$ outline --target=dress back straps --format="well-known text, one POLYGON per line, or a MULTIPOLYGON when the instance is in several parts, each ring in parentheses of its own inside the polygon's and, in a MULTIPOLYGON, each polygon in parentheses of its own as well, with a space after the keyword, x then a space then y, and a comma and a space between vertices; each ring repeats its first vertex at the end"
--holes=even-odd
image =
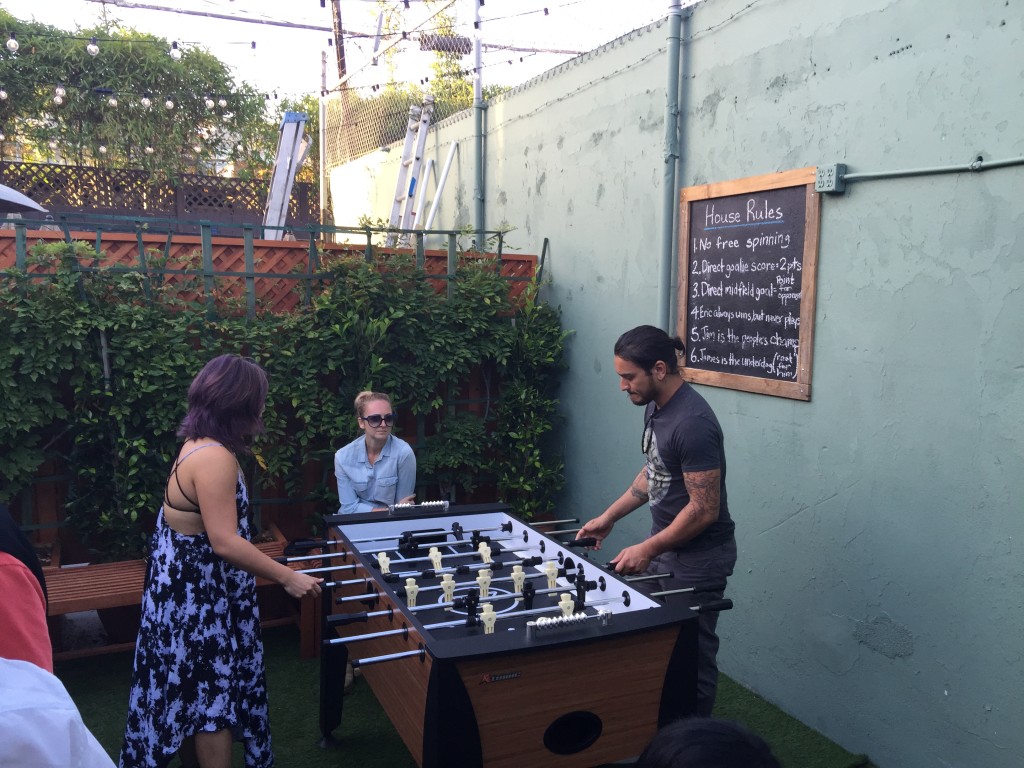
POLYGON ((208 443, 194 447, 183 456, 176 461, 165 485, 165 490, 163 502, 165 506, 177 507, 169 502, 168 491, 171 477, 173 477, 183 498, 196 508, 192 510, 180 510, 183 511, 199 513, 200 511, 198 502, 190 498, 183 489, 178 476, 178 468, 186 459, 194 453, 204 448, 216 446, 223 447, 221 443, 208 443))

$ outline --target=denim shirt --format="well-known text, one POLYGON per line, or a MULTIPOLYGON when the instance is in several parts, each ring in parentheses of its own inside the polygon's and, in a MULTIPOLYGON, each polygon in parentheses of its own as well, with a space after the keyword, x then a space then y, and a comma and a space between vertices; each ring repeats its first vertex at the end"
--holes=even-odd
POLYGON ((339 514, 347 514, 371 512, 374 508, 393 504, 415 492, 416 476, 416 460, 411 446, 400 438, 389 435, 375 463, 371 465, 368 460, 364 434, 336 452, 334 463, 340 503, 339 514))

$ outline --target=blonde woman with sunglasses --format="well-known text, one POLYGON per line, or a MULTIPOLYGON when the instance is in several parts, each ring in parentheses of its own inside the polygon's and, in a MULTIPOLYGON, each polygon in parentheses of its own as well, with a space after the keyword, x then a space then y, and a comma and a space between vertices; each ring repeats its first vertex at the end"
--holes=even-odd
POLYGON ((340 505, 339 514, 347 514, 386 511, 389 505, 413 502, 415 497, 416 461, 411 445, 391 433, 396 416, 388 395, 378 392, 365 391, 358 394, 354 402, 358 425, 363 431, 362 435, 335 453, 335 469, 340 505))

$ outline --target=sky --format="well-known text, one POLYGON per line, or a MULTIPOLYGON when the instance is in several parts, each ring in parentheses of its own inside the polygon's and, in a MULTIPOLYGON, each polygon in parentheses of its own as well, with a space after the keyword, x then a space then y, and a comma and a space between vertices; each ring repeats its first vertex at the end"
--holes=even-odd
MULTIPOLYGON (((39 21, 69 32, 99 24, 103 18, 189 46, 202 46, 231 67, 238 81, 245 81, 269 94, 294 96, 319 93, 322 87, 337 84, 337 64, 332 31, 331 0, 321 7, 321 0, 106 0, 0 0, 0 6, 19 19, 39 21), (193 11, 235 18, 229 19, 128 7, 133 5, 193 11), (321 29, 298 29, 241 20, 278 21, 321 29)), ((484 53, 483 84, 515 85, 571 58, 575 52, 585 52, 666 15, 670 3, 666 0, 486 0, 481 11, 481 40, 488 44, 571 52, 547 53, 534 50, 503 50, 484 53)), ((374 39, 354 35, 345 40, 345 54, 351 85, 367 86, 390 79, 384 66, 371 67, 374 39)), ((343 25, 350 33, 375 34, 379 4, 374 0, 339 0, 343 25)), ((419 54, 417 42, 402 43, 400 79, 414 80, 429 73, 430 54, 419 54)), ((390 5, 401 11, 407 27, 412 31, 431 13, 421 0, 411 0, 409 10, 403 10, 403 0, 391 0, 390 5)), ((452 9, 464 26, 457 32, 472 37, 475 0, 454 0, 452 9)), ((463 58, 467 69, 473 65, 472 55, 463 58)))

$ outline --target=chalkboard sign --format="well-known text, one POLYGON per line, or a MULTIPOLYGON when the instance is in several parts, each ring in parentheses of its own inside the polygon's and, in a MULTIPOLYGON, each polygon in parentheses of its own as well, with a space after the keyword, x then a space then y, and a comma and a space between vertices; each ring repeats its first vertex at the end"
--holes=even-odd
POLYGON ((792 171, 684 189, 681 194, 680 229, 680 288, 677 332, 687 346, 682 376, 688 381, 809 401, 817 257, 819 196, 814 189, 815 167, 792 171))

